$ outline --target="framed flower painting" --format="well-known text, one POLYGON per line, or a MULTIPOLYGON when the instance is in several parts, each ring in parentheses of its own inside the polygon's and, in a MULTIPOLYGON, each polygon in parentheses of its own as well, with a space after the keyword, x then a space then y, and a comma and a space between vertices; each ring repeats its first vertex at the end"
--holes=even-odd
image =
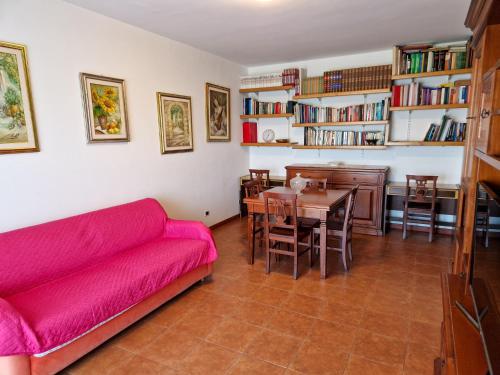
POLYGON ((123 79, 112 78, 84 73, 80 73, 80 77, 82 92, 82 96, 86 122, 88 141, 89 143, 102 142, 109 142, 130 141, 126 108, 125 87, 123 79))
POLYGON ((39 151, 34 113, 31 95, 30 84, 26 52, 26 47, 22 45, 5 42, 0 42, 0 153, 32 152, 39 151))

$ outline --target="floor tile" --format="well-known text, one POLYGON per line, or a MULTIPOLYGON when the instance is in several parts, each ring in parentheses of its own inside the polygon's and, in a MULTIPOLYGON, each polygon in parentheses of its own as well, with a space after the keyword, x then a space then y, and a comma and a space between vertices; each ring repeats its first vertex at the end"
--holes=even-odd
POLYGON ((223 321, 223 317, 202 311, 191 311, 182 318, 174 327, 178 331, 200 338, 206 338, 209 333, 220 323, 223 321))
POLYGON ((236 364, 229 370, 228 375, 281 375, 285 373, 285 368, 277 366, 267 362, 245 356, 241 356, 236 364))
POLYGON ((366 311, 362 320, 360 327, 377 334, 383 335, 395 338, 402 341, 406 341, 408 337, 409 325, 409 319, 404 317, 370 311, 366 311))
POLYGON ((348 354, 344 352, 337 352, 333 349, 327 350, 323 350, 313 345, 308 345, 306 342, 299 351, 293 363, 290 367, 294 370, 304 373, 318 375, 342 375, 347 365, 348 354))
POLYGON ((352 350, 357 329, 356 327, 347 325, 319 320, 315 320, 308 339, 315 346, 328 350, 334 347, 336 351, 340 351, 348 353, 352 350))
POLYGON ((68 370, 71 374, 78 375, 101 375, 114 369, 122 365, 132 358, 133 354, 123 349, 110 345, 105 345, 100 348, 90 353, 72 365, 68 370))
POLYGON ((433 375, 433 362, 435 358, 439 356, 439 350, 434 348, 430 348, 420 344, 409 344, 407 353, 405 361, 404 371, 405 375, 433 375))
POLYGON ((440 348, 441 333, 441 329, 439 324, 433 324, 422 322, 414 321, 410 321, 409 337, 409 341, 412 343, 431 346, 431 347, 440 348))
POLYGON ((368 331, 359 331, 354 348, 354 354, 358 355, 370 360, 390 365, 403 363, 406 351, 406 346, 405 342, 384 336, 378 335, 368 331))
POLYGON ((350 357, 348 366, 345 375, 401 375, 403 366, 401 365, 394 365, 392 366, 375 362, 356 355, 351 355, 350 357))
POLYGON ((266 330, 261 332, 249 346, 246 351, 247 355, 281 366, 288 366, 295 356, 299 348, 301 342, 299 339, 274 332, 266 330))
POLYGON ((251 301, 242 301, 236 310, 233 312, 232 317, 249 323, 261 326, 265 326, 270 318, 275 312, 277 308, 259 303, 251 301))
POLYGON ((142 350, 143 347, 151 342, 159 335, 167 329, 159 325, 154 324, 147 320, 143 320, 130 327, 125 331, 113 339, 113 344, 123 349, 136 353, 142 350))
POLYGON ((203 343, 190 353, 185 358, 179 365, 179 372, 192 375, 225 374, 237 360, 240 355, 232 351, 207 343, 203 343))
POLYGON ((299 338, 303 338, 308 335, 314 322, 313 318, 305 315, 285 310, 279 309, 268 318, 268 322, 266 327, 272 330, 292 336, 295 336, 299 338))
POLYGON ((107 374, 112 375, 137 375, 139 374, 144 375, 174 375, 176 374, 175 370, 167 368, 167 367, 157 362, 152 361, 140 356, 135 355, 131 360, 124 363, 120 366, 112 370, 107 374))
POLYGON ((257 336, 261 329, 257 327, 232 318, 227 318, 213 329, 205 340, 237 352, 243 352, 252 340, 257 336))
POLYGON ((267 286, 263 286, 257 290, 249 296, 253 301, 268 305, 279 307, 282 303, 290 294, 289 292, 280 289, 268 287, 267 286))
POLYGON ((314 317, 318 317, 325 303, 326 302, 320 299, 299 294, 294 293, 289 295, 286 299, 282 301, 281 307, 284 309, 300 313, 306 315, 314 317))
POLYGON ((352 325, 359 325, 363 317, 364 311, 362 308, 357 307, 339 303, 329 302, 324 305, 318 316, 319 319, 340 323, 346 323, 352 325))

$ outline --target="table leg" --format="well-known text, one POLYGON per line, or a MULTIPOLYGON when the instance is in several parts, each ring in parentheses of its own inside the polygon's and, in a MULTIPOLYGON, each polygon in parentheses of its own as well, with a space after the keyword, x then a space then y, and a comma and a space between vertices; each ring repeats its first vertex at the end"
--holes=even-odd
POLYGON ((254 234, 255 217, 253 211, 248 210, 247 234, 248 242, 248 257, 247 261, 250 265, 254 263, 254 249, 255 237, 254 239, 255 233, 254 234))
POLYGON ((326 272, 327 244, 327 239, 326 212, 321 214, 320 223, 320 278, 325 280, 326 276, 326 272))

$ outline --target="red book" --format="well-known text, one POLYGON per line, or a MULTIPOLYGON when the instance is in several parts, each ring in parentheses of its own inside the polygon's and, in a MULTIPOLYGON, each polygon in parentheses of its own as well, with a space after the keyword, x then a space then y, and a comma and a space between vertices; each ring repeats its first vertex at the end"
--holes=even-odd
POLYGON ((393 86, 393 90, 392 95, 391 105, 396 107, 400 106, 400 92, 401 86, 393 86))
POLYGON ((243 122, 243 142, 246 143, 257 143, 257 123, 255 122, 243 122))

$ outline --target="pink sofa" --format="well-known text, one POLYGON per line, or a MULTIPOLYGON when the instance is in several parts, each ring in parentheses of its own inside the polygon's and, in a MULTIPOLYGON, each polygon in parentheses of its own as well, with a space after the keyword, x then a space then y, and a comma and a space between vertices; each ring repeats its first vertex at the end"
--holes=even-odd
POLYGON ((63 368, 194 283, 210 274, 217 252, 210 230, 200 222, 174 220, 169 218, 156 200, 146 199, 140 201, 0 234, 0 374, 30 375, 55 373, 63 368))

